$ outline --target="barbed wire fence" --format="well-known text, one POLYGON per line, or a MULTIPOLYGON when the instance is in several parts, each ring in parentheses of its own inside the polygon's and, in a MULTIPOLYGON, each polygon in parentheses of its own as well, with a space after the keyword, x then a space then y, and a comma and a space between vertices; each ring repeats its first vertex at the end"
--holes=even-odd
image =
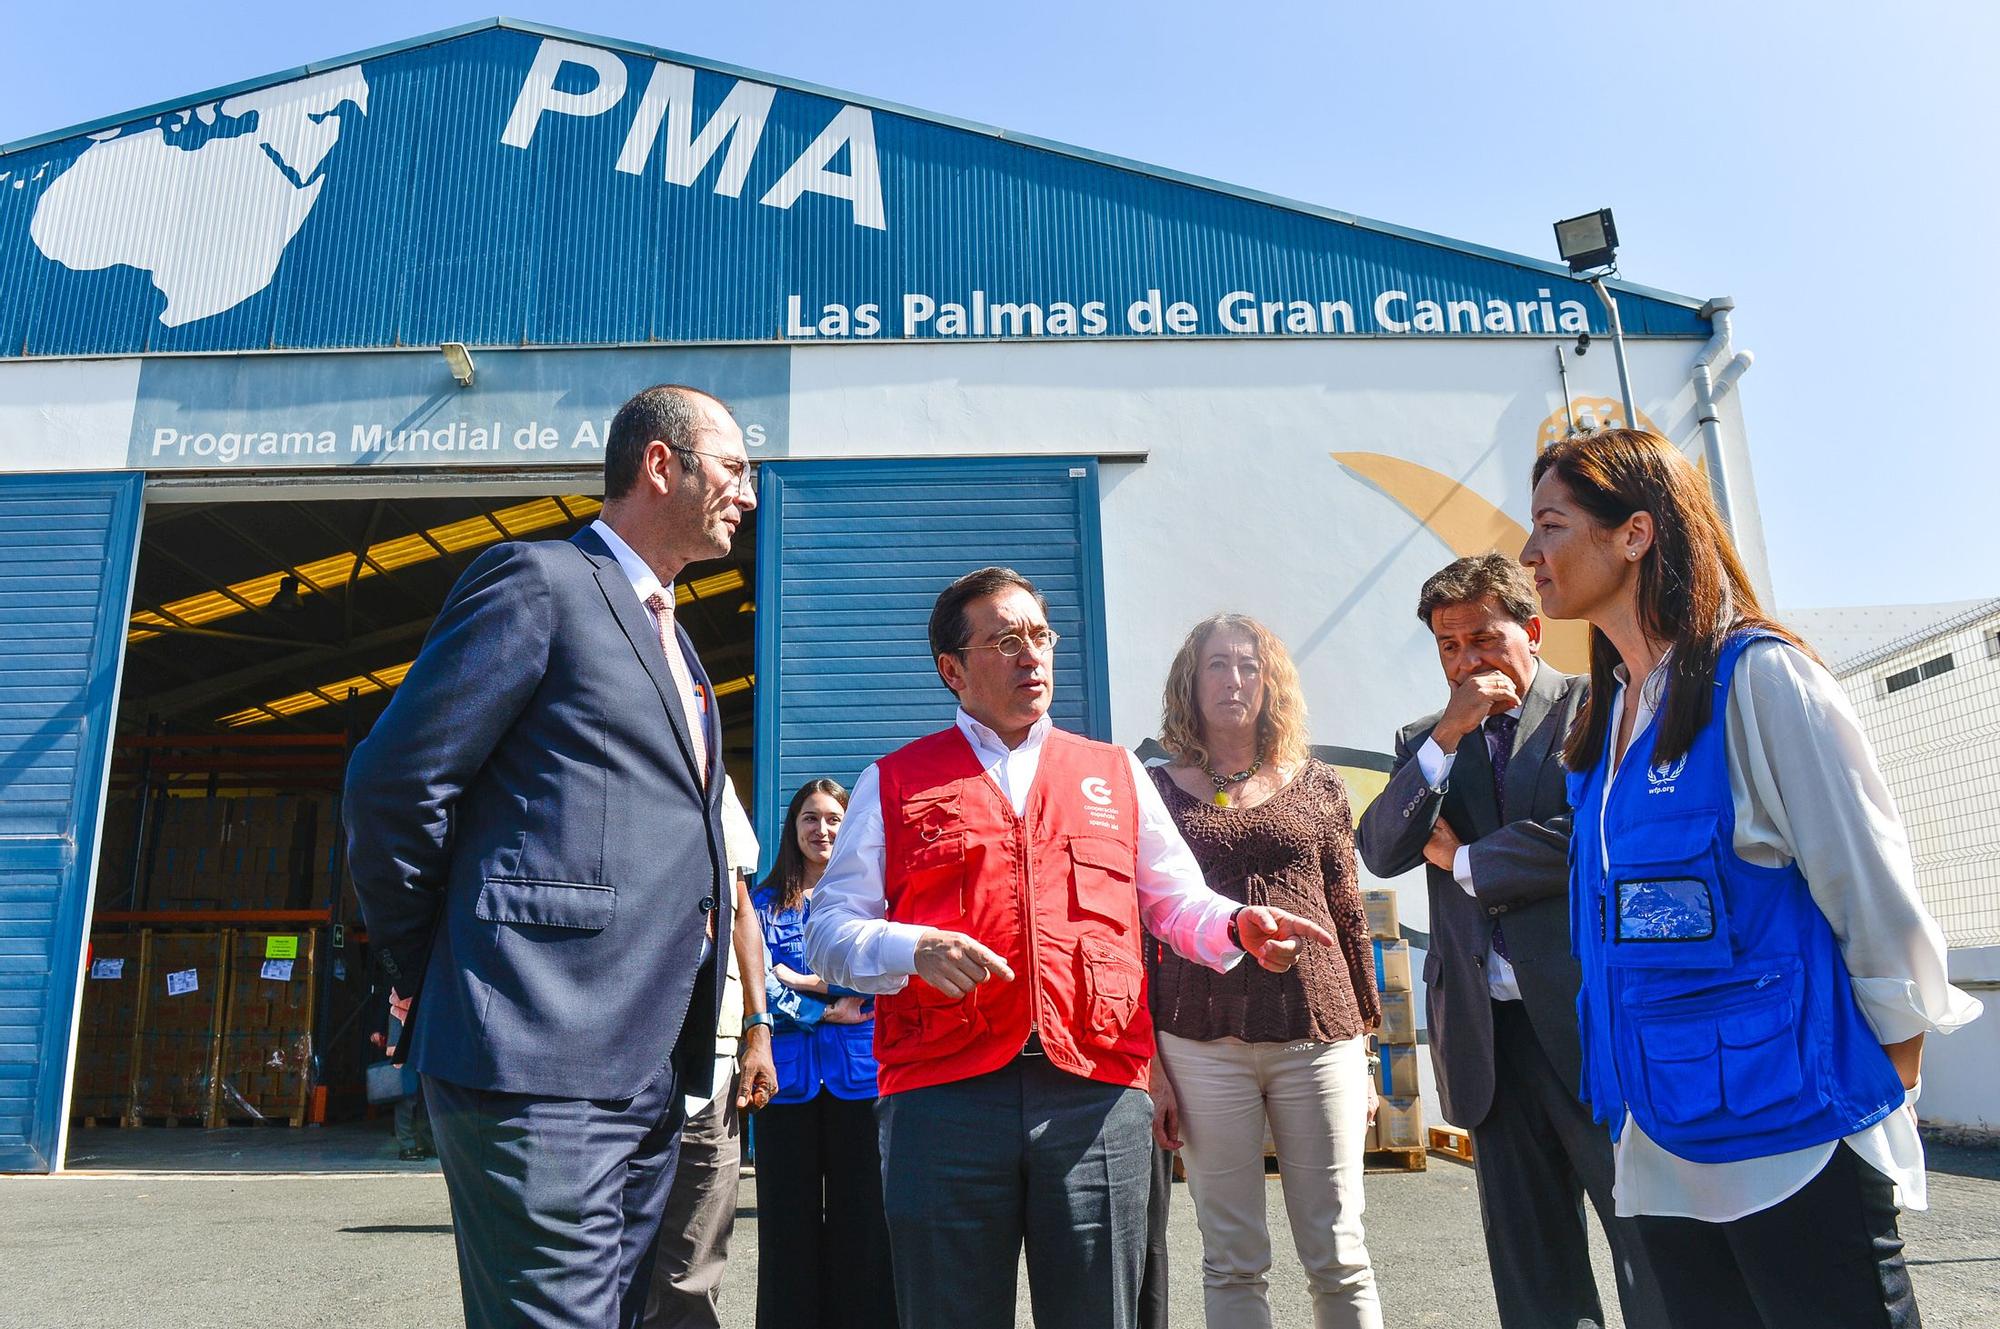
POLYGON ((2000 598, 1832 667, 1867 731, 1911 840, 1919 890, 1953 948, 2000 946, 2000 598))

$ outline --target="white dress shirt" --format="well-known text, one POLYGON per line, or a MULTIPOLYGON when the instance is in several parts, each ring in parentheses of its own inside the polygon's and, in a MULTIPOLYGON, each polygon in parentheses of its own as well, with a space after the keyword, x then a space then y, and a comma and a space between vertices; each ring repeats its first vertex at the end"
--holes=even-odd
MULTIPOLYGON (((1788 644, 1766 638, 1746 648, 1726 701, 1726 751, 1736 824, 1732 847, 1746 861, 1777 869, 1795 861, 1840 945, 1860 1009, 1880 1042, 1893 1045, 1923 1033, 1948 1033, 1979 1015, 1982 1004, 1948 984, 1944 936, 1920 900, 1906 834, 1866 737, 1838 683, 1825 669, 1788 644)), ((1778 1204, 1811 1181, 1828 1162, 1838 1142, 1732 1163, 1708 1164, 1681 1159, 1647 1137, 1628 1113, 1615 1153, 1616 1212, 1621 1216, 1658 1215, 1727 1222, 1778 1204)), ((1927 1209, 1923 1148, 1917 1129, 1914 1088, 1902 1109, 1844 1142, 1894 1183, 1900 1206, 1927 1209)), ((1641 734, 1657 707, 1666 679, 1664 659, 1644 684, 1632 734, 1641 734)), ((1576 811, 1575 833, 1602 835, 1602 803, 1576 811)), ((1610 713, 1618 717, 1628 680, 1621 665, 1610 713)))
MULTIPOLYGON (((1489 993, 1493 1000, 1521 1000, 1516 972, 1509 959, 1489 945, 1486 962, 1489 993)), ((1427 784, 1434 790, 1443 791, 1458 754, 1444 753, 1433 737, 1427 737, 1417 754, 1420 771, 1427 784)), ((1454 853, 1452 871, 1454 878, 1468 896, 1478 899, 1470 864, 1469 847, 1462 844, 1454 853)), ((1486 744, 1490 761, 1499 740, 1482 726, 1478 733, 1486 744)), ((1518 706, 1503 713, 1519 722, 1523 708, 1518 706)), ((1536 662, 1537 675, 1542 666, 1536 662)))
MULTIPOLYGON (((741 977, 733 943, 727 963, 724 993, 719 1003, 713 1087, 707 1098, 685 1097, 688 1116, 697 1116, 726 1091, 733 1092, 736 1055, 742 1034, 743 1005, 741 977)), ((728 888, 733 891, 738 876, 755 874, 761 850, 753 826, 729 777, 725 775, 721 815, 730 880, 728 888)), ((708 952, 706 944, 703 953, 705 961, 708 952)))
MULTIPOLYGON (((806 932, 807 955, 814 973, 839 986, 873 994, 900 991, 915 971, 915 948, 926 927, 886 919, 885 836, 877 767, 871 764, 855 783, 831 859, 815 892, 806 932)), ((1240 904, 1211 890, 1151 781, 1127 751, 1138 808, 1137 890, 1142 918, 1149 931, 1186 959, 1226 972, 1244 958, 1244 952, 1228 940, 1228 921, 1240 904)), ((960 709, 954 721, 994 784, 1019 815, 1025 807, 1051 723, 1044 715, 1012 750, 995 733, 960 709)))
POLYGON ((672 583, 663 583, 655 571, 645 561, 616 531, 600 518, 591 521, 591 527, 603 540, 630 582, 641 605, 658 630, 658 617, 645 602, 655 593, 660 593, 672 602, 675 593, 672 583))

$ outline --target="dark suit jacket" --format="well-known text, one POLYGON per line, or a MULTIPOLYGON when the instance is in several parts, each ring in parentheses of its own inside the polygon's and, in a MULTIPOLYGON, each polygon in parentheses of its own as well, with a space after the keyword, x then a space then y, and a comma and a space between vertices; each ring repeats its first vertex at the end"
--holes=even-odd
POLYGON ((1578 1087, 1580 1052, 1575 1005, 1581 974, 1571 950, 1567 900, 1570 817, 1560 753, 1563 738, 1585 695, 1588 680, 1563 674, 1543 663, 1528 691, 1507 772, 1508 825, 1501 825, 1491 762, 1481 733, 1462 740, 1444 792, 1429 789, 1416 756, 1443 712, 1416 721, 1399 731, 1391 780, 1359 820, 1357 848, 1375 875, 1391 878, 1424 863, 1429 887, 1431 945, 1424 959, 1428 1032, 1444 1118, 1463 1128, 1478 1125, 1490 1110, 1494 1088, 1494 1039, 1486 963, 1493 925, 1504 922, 1507 945, 1527 1013, 1543 1049, 1572 1094, 1578 1087), (1477 900, 1466 894, 1450 873, 1424 862, 1423 848, 1440 815, 1467 845, 1477 900))
MULTIPOLYGON (((695 769, 686 723, 652 620, 602 538, 588 527, 569 541, 503 543, 483 553, 454 586, 407 678, 349 764, 345 801, 351 868, 370 939, 400 993, 416 993, 410 1059, 417 1069, 470 1088, 570 1098, 625 1099, 644 1087, 683 1041, 681 1071, 697 1090, 711 1078, 715 1013, 732 928, 720 821, 721 769, 704 789, 695 769), (699 963, 709 911, 718 941, 708 964, 699 963)), ((713 695, 685 633, 679 640, 696 683, 713 695)), ((715 706, 705 716, 709 754, 722 748, 715 706)))

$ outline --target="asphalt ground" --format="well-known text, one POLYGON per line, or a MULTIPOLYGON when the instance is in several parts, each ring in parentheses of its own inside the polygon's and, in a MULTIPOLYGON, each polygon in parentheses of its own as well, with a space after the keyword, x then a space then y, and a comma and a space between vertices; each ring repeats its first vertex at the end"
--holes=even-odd
MULTIPOLYGON (((54 1178, 0 1178, 0 1326, 172 1329, 182 1326, 390 1329, 459 1324, 450 1213, 441 1179, 429 1169, 344 1174, 71 1172, 54 1178)), ((1388 1326, 1496 1327, 1470 1168, 1435 1158, 1425 1173, 1372 1173, 1367 1180, 1367 1229, 1388 1326)), ((1931 1210, 1903 1217, 1909 1262, 1928 1329, 1991 1329, 2000 1323, 2000 1151, 1931 1146, 1931 1210)), ((1187 1189, 1176 1185, 1172 1226, 1172 1319, 1176 1325, 1202 1325, 1198 1237, 1187 1189)), ((1274 1176, 1269 1184, 1275 1322, 1281 1326, 1310 1326, 1310 1309, 1274 1176)), ((753 1325, 757 1223, 753 1182, 744 1181, 723 1306, 725 1325, 753 1325)), ((223 1132, 209 1154, 225 1163, 233 1147, 242 1166, 273 1166, 283 1155, 245 1155, 223 1132)), ((1612 1287, 1601 1237, 1595 1250, 1600 1288, 1612 1287)), ((1024 1281, 1017 1324, 1029 1326, 1024 1281)), ((1607 1308, 1609 1325, 1621 1324, 1614 1305, 1607 1308)))

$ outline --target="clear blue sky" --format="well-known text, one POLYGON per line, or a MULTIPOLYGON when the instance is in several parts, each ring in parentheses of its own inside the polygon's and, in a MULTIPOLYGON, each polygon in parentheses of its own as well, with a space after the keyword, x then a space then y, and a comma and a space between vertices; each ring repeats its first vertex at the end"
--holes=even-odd
MULTIPOLYGON (((1605 204, 1616 209, 1629 279, 1685 293, 1736 297, 1738 342, 1758 357, 1742 387, 1778 602, 1787 607, 1962 599, 2000 595, 2000 568, 1991 556, 2000 456, 1976 418, 1996 376, 1995 300, 2000 288, 1992 219, 2000 207, 2000 8, 1987 4, 1759 3, 1738 5, 1437 4, 1021 2, 1000 6, 855 0, 834 4, 740 0, 714 5, 517 0, 509 15, 648 43, 985 122, 1522 253, 1552 257, 1551 220, 1605 204)), ((33 3, 8 0, 9 67, 0 87, 0 142, 492 15, 477 3, 33 3)))

